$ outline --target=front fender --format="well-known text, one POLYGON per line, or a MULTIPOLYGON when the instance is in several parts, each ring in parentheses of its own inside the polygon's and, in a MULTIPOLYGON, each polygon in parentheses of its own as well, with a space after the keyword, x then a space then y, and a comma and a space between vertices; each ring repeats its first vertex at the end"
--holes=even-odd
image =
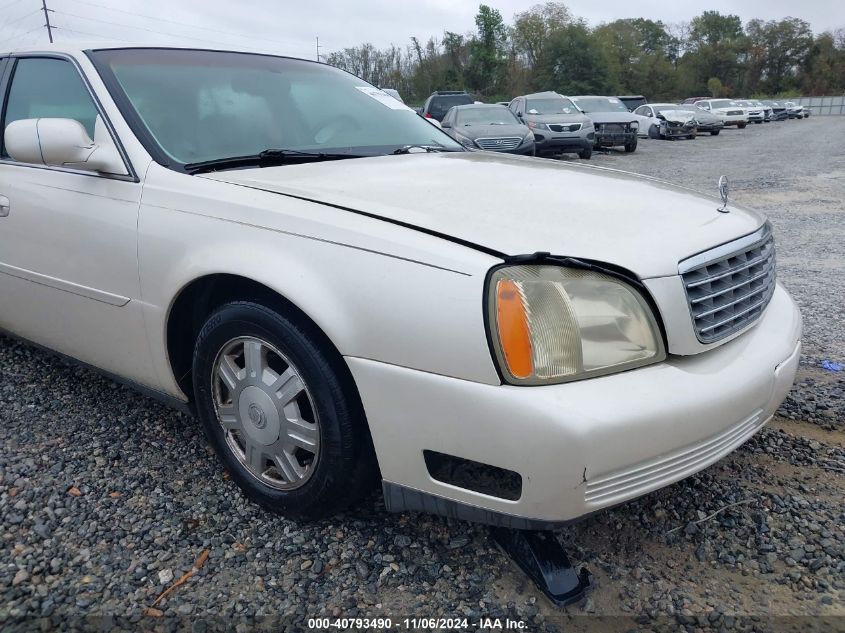
POLYGON ((243 277, 268 287, 297 306, 317 324, 344 356, 365 358, 429 372, 491 384, 500 382, 488 348, 483 318, 482 297, 485 272, 499 259, 437 237, 316 203, 173 172, 159 167, 145 185, 139 221, 139 264, 142 297, 152 356, 162 390, 183 398, 167 358, 167 325, 171 308, 182 290, 196 279, 222 273, 243 277))

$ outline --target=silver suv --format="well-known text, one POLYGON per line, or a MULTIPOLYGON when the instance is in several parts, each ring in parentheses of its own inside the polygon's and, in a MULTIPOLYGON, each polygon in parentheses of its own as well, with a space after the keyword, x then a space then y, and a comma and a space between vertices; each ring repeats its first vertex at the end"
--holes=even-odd
POLYGON ((512 112, 533 131, 537 155, 560 153, 577 153, 580 158, 587 159, 591 158, 595 137, 593 123, 575 105, 570 99, 555 92, 550 91, 515 97, 508 106, 512 112))

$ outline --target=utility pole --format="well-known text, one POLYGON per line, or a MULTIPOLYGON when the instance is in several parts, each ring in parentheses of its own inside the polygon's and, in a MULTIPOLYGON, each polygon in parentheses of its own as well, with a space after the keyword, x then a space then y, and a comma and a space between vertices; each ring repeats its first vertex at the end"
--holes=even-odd
POLYGON ((320 47, 321 49, 319 42, 319 36, 317 36, 316 39, 316 44, 317 60, 318 64, 321 60, 320 47))
POLYGON ((46 26, 50 43, 54 43, 53 42, 52 28, 50 23, 49 14, 52 10, 48 10, 46 3, 46 0, 42 0, 42 4, 43 10, 45 17, 46 22, 46 26))

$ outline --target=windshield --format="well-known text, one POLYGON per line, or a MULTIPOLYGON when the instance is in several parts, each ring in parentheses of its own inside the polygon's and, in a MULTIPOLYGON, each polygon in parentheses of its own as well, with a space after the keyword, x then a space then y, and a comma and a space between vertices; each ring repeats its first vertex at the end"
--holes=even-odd
POLYGON ((564 97, 548 97, 550 98, 532 99, 527 99, 526 113, 529 114, 549 115, 554 114, 573 114, 579 112, 571 100, 564 97))
POLYGON ((457 111, 456 116, 457 125, 461 126, 484 125, 507 125, 520 124, 519 120, 506 108, 497 106, 495 107, 463 108, 457 111))
POLYGON ((710 102, 712 108, 721 108, 732 107, 737 106, 737 103, 732 100, 722 99, 720 100, 714 100, 710 102))
POLYGON ((457 95, 439 96, 432 97, 429 106, 429 113, 436 118, 440 119, 454 106, 472 104, 474 99, 466 94, 457 95))
POLYGON ((627 107, 618 99, 611 97, 579 97, 574 99, 575 103, 585 112, 628 112, 627 107))
POLYGON ((345 72, 326 65, 292 59, 253 54, 171 49, 121 49, 96 51, 92 55, 100 71, 118 97, 124 97, 127 119, 135 122, 146 145, 153 145, 153 153, 169 166, 256 154, 268 148, 298 151, 358 155, 387 154, 406 145, 437 146, 457 151, 461 149, 455 141, 391 96, 345 72))

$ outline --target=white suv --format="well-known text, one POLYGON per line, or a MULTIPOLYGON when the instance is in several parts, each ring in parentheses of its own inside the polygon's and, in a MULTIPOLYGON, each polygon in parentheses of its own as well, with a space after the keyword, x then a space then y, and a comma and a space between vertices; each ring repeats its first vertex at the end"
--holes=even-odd
POLYGON ((211 445, 244 493, 271 510, 302 519, 332 515, 381 481, 388 510, 426 510, 516 528, 551 527, 647 493, 705 468, 742 444, 769 420, 793 383, 800 353, 801 317, 793 300, 777 282, 773 234, 762 215, 687 189, 621 171, 467 150, 392 97, 339 68, 304 60, 235 52, 156 48, 93 47, 0 54, 0 93, 5 99, 0 187, 0 328, 97 368, 199 418, 211 445))
POLYGON ((726 127, 734 125, 741 129, 745 128, 749 120, 749 116, 745 109, 732 100, 728 99, 712 99, 710 100, 700 100, 695 103, 696 106, 709 111, 720 118, 726 127))

